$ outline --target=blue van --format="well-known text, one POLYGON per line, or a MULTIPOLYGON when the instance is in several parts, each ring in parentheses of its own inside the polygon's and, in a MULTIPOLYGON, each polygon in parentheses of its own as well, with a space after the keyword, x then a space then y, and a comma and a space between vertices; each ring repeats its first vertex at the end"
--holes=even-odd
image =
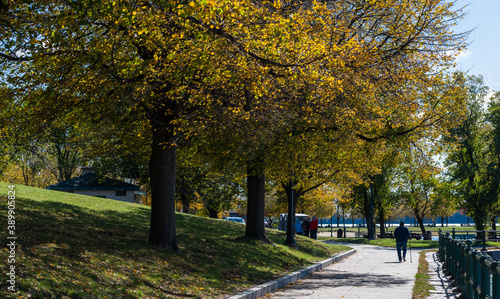
MULTIPOLYGON (((311 218, 306 214, 297 214, 296 212, 295 217, 296 222, 295 225, 296 233, 298 234, 302 234, 302 229, 301 225, 303 221, 307 218, 311 218)), ((288 214, 285 213, 280 215, 278 226, 278 229, 282 231, 287 231, 287 222, 288 214)))

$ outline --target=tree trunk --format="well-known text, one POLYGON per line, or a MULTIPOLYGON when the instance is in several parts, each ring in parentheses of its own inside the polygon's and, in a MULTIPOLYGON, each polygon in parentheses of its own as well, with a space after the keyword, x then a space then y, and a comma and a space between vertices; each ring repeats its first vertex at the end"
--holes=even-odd
POLYGON ((385 209, 384 204, 380 198, 377 202, 378 218, 379 223, 380 227, 380 238, 385 238, 386 234, 386 230, 385 225, 386 221, 385 217, 385 209))
POLYGON ((209 213, 209 218, 217 219, 218 217, 218 211, 214 209, 207 209, 209 213))
POLYGON ((264 171, 261 167, 257 166, 259 163, 253 165, 251 161, 247 168, 247 214, 246 237, 253 238, 270 243, 265 234, 265 226, 264 222, 265 216, 265 176, 264 171))
POLYGON ((382 208, 379 212, 379 216, 380 232, 380 238, 385 238, 386 234, 385 225, 385 217, 383 209, 382 208))
POLYGON ((184 201, 182 202, 183 208, 183 213, 184 213, 188 214, 189 212, 190 206, 189 202, 184 202, 184 201))
MULTIPOLYGON (((486 204, 482 204, 475 207, 472 219, 474 220, 476 230, 483 230, 485 229, 488 218, 488 208, 486 204)), ((478 197, 477 201, 482 203, 481 199, 479 198, 478 197)))
POLYGON ((161 127, 153 127, 153 137, 152 152, 149 163, 149 167, 151 187, 151 197, 152 201, 151 208, 151 221, 150 232, 148 240, 149 244, 160 246, 168 250, 178 252, 178 248, 176 236, 175 213, 175 185, 176 163, 176 146, 169 144, 169 137, 166 129, 161 127))
POLYGON ((425 227, 423 221, 423 217, 417 216, 416 215, 417 222, 420 228, 422 233, 425 234, 426 232, 425 227))
POLYGON ((296 231, 295 226, 295 211, 297 204, 299 195, 293 187, 295 183, 293 180, 289 180, 287 183, 283 183, 282 185, 284 189, 287 196, 288 203, 287 230, 287 236, 285 241, 285 245, 291 246, 293 247, 297 246, 294 237, 296 231))

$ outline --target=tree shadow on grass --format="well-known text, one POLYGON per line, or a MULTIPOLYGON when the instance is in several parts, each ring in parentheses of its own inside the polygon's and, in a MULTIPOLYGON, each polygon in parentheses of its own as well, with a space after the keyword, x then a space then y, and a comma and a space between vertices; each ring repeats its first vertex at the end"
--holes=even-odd
MULTIPOLYGON (((41 298, 45 297, 100 298, 124 297, 131 298, 156 297, 205 297, 207 293, 195 290, 198 285, 211 288, 212 296, 218 296, 229 293, 245 284, 257 283, 274 278, 276 274, 270 272, 262 265, 269 264, 288 266, 291 256, 271 246, 257 246, 250 241, 234 242, 245 231, 238 224, 180 214, 176 215, 178 240, 181 251, 178 255, 147 244, 149 230, 150 210, 140 206, 131 206, 121 210, 98 210, 56 201, 37 201, 20 199, 16 208, 16 222, 18 253, 16 287, 24 297, 41 298)), ((0 251, 0 259, 7 260, 7 251, 0 251)), ((0 286, 6 291, 6 281, 1 281, 0 286)))
POLYGON ((140 298, 142 294, 157 296, 193 297, 193 295, 179 292, 173 287, 165 287, 159 281, 170 281, 169 274, 164 268, 154 267, 169 259, 170 254, 147 244, 149 213, 147 209, 132 206, 123 211, 105 210, 98 211, 75 205, 49 201, 19 200, 16 209, 16 224, 18 251, 18 276, 17 287, 25 296, 40 297, 73 297, 77 298, 120 297, 140 298))

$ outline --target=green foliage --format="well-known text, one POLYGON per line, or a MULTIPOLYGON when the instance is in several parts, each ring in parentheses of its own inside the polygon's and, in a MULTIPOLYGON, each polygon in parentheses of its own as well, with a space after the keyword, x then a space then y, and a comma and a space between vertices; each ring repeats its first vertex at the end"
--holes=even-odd
POLYGON ((212 218, 218 218, 220 212, 234 210, 242 194, 242 187, 231 174, 209 173, 204 177, 200 187, 197 192, 203 201, 204 207, 208 215, 212 218))
POLYGON ((424 219, 432 217, 431 212, 434 205, 434 189, 436 185, 436 177, 441 170, 437 166, 429 150, 429 146, 424 147, 424 143, 429 141, 423 140, 418 145, 414 144, 410 145, 402 151, 402 156, 400 165, 398 165, 398 174, 395 179, 396 195, 407 207, 411 209, 413 215, 416 219, 421 229, 422 233, 426 231, 423 223, 424 219))
MULTIPOLYGON (((484 125, 484 110, 483 105, 488 89, 483 83, 482 77, 464 77, 462 83, 465 87, 467 92, 463 96, 467 103, 464 116, 460 118, 459 125, 450 129, 443 139, 450 149, 446 158, 445 163, 449 180, 454 183, 454 192, 459 200, 460 204, 473 219, 476 224, 476 229, 481 230, 485 226, 488 219, 489 207, 498 200, 487 195, 491 188, 487 186, 492 182, 488 175, 488 158, 486 154, 487 145, 485 142, 486 127, 484 125)), ((498 183, 495 188, 498 189, 498 183)))
POLYGON ((458 210, 458 201, 454 195, 453 184, 442 177, 436 179, 436 186, 434 190, 434 197, 433 205, 431 209, 431 214, 434 218, 441 217, 442 219, 450 216, 458 210))
POLYGON ((489 182, 487 186, 487 196, 493 203, 490 208, 490 218, 493 223, 500 214, 500 199, 499 201, 500 191, 499 187, 500 185, 500 92, 496 92, 492 96, 488 105, 488 111, 486 115, 486 121, 488 125, 488 131, 485 138, 488 145, 486 152, 487 156, 487 175, 489 182))

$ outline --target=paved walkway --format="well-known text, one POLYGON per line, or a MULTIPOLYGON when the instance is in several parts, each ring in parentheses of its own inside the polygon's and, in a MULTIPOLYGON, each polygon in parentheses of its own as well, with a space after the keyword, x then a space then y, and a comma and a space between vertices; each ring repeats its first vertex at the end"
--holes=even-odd
POLYGON ((349 257, 329 266, 323 270, 313 274, 309 277, 267 296, 271 298, 341 298, 345 299, 362 298, 369 298, 411 299, 415 276, 417 272, 419 251, 411 250, 411 263, 409 250, 407 254, 407 261, 402 263, 398 261, 396 249, 392 248, 353 244, 345 244, 356 249, 357 252, 349 257))
POLYGON ((458 290, 456 286, 452 285, 452 282, 449 277, 443 271, 443 265, 438 259, 437 252, 426 252, 426 259, 429 265, 429 274, 430 276, 429 283, 434 286, 434 290, 430 291, 431 295, 427 299, 444 299, 442 298, 453 299, 460 298, 461 293, 458 290))

